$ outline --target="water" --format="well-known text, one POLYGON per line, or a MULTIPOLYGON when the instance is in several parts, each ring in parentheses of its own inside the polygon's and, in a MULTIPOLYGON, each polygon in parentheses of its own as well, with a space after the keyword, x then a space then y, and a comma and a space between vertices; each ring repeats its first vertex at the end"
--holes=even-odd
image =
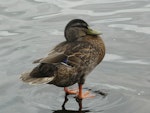
POLYGON ((25 84, 19 80, 20 73, 25 71, 34 67, 32 63, 35 59, 42 57, 47 54, 49 50, 53 48, 53 46, 65 40, 63 37, 63 30, 68 21, 75 18, 81 18, 87 21, 91 27, 100 31, 104 34, 102 36, 106 45, 107 53, 104 60, 87 78, 84 90, 91 89, 92 93, 96 94, 96 97, 92 99, 85 99, 82 103, 83 107, 82 112, 99 113, 149 113, 150 109, 150 73, 149 69, 150 65, 150 44, 149 46, 150 38, 150 25, 149 21, 150 15, 150 0, 75 0, 77 1, 70 0, 0 0, 0 68, 0 113, 78 113, 78 104, 73 96, 68 96, 69 101, 66 104, 66 110, 62 110, 61 106, 64 101, 64 94, 63 89, 52 85, 44 85, 32 86, 25 84), (100 91, 107 93, 106 97, 97 93, 100 91))

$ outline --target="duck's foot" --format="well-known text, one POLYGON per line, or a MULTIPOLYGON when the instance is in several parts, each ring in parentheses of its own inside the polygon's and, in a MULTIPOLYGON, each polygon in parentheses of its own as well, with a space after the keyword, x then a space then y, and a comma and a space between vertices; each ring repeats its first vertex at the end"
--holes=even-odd
POLYGON ((70 94, 73 95, 73 94, 77 95, 78 94, 78 90, 76 89, 69 89, 66 87, 64 87, 64 92, 65 90, 66 94, 70 94))
POLYGON ((83 110, 82 109, 82 100, 86 98, 92 98, 96 96, 92 94, 88 91, 87 91, 83 93, 80 93, 75 97, 77 102, 78 102, 79 106, 79 111, 83 110))
POLYGON ((82 84, 79 84, 79 93, 77 94, 77 98, 80 99, 91 98, 95 97, 95 95, 90 93, 89 91, 83 92, 82 91, 82 84))
POLYGON ((92 94, 88 91, 85 92, 81 94, 79 93, 77 96, 78 100, 79 99, 92 98, 96 97, 94 96, 96 95, 92 94))

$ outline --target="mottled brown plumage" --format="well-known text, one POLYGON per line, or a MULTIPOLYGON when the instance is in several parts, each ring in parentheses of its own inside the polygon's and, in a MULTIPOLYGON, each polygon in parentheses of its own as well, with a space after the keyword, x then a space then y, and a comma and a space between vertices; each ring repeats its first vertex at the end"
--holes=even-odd
POLYGON ((44 83, 49 84, 53 84, 60 87, 67 87, 72 85, 76 83, 80 84, 84 84, 85 79, 88 74, 101 62, 105 54, 105 47, 103 42, 98 32, 96 32, 89 28, 88 24, 84 21, 79 19, 74 19, 68 23, 65 29, 65 35, 66 41, 59 44, 49 53, 47 57, 36 60, 34 63, 39 63, 39 65, 29 72, 23 73, 21 77, 21 79, 25 82, 33 84, 39 84, 44 83))

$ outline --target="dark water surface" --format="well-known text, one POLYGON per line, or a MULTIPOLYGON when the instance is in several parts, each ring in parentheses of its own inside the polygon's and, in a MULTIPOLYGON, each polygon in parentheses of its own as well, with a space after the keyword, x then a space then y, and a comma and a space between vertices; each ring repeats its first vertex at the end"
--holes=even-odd
POLYGON ((63 33, 64 28, 68 21, 75 18, 81 18, 85 20, 94 28, 102 32, 102 36, 106 45, 107 53, 104 60, 88 77, 84 86, 85 90, 92 89, 91 91, 96 94, 96 97, 92 99, 85 99, 82 103, 83 106, 82 113, 150 113, 150 0, 0 0, 0 113, 78 113, 78 104, 73 96, 68 96, 69 101, 66 104, 66 110, 62 110, 61 106, 64 101, 64 94, 63 89, 52 85, 45 85, 31 86, 20 81, 19 78, 21 73, 35 66, 32 61, 45 55, 53 48, 53 46, 64 40, 63 33), (100 90, 108 94, 104 96, 99 94, 100 90))

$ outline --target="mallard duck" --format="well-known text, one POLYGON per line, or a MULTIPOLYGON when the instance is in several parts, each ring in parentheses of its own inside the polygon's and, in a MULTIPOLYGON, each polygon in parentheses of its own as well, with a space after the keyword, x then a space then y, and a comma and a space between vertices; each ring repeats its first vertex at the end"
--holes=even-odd
POLYGON ((51 84, 55 85, 59 87, 64 87, 64 91, 69 94, 77 94, 77 97, 80 99, 91 97, 86 93, 82 93, 82 85, 84 84, 86 76, 101 62, 104 57, 105 53, 105 48, 104 43, 100 36, 99 37, 100 33, 91 29, 87 23, 83 20, 79 19, 74 19, 69 22, 65 28, 64 33, 64 35, 66 39, 67 40, 57 45, 47 56, 48 57, 41 58, 33 62, 34 63, 38 63, 38 65, 32 70, 28 72, 21 74, 21 77, 22 81, 31 84, 51 84), (76 83, 78 83, 78 91, 69 90, 67 87, 72 85, 76 83))

